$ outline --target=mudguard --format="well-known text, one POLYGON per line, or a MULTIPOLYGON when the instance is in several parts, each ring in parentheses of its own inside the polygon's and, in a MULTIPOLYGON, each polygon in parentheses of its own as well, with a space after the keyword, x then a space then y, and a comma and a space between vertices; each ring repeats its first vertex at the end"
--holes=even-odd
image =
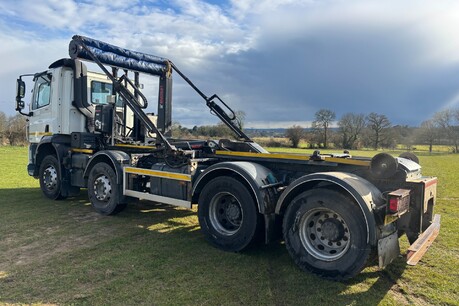
POLYGON ((130 165, 130 156, 126 153, 122 151, 112 150, 103 150, 105 151, 100 151, 93 155, 90 161, 86 167, 84 173, 84 177, 87 178, 90 172, 94 165, 100 162, 105 162, 113 165, 117 178, 117 184, 122 184, 123 180, 123 165, 130 165))
POLYGON ((32 175, 36 178, 38 178, 40 166, 42 159, 49 155, 56 155, 56 157, 60 166, 61 182, 61 196, 65 197, 77 195, 80 192, 78 187, 71 186, 70 181, 70 171, 65 167, 66 159, 70 146, 70 135, 56 134, 49 136, 44 136, 40 141, 37 146, 32 160, 32 164, 27 165, 29 175, 32 175))
POLYGON ((336 186, 351 196, 359 206, 365 219, 367 231, 367 242, 374 246, 377 242, 376 223, 373 211, 377 206, 383 205, 383 198, 381 192, 370 182, 354 174, 339 172, 323 172, 303 176, 291 183, 281 195, 277 202, 275 210, 276 214, 282 214, 293 198, 300 193, 304 191, 315 187, 320 183, 325 183, 336 186))
POLYGON ((274 196, 269 187, 276 182, 272 172, 267 168, 256 163, 248 162, 234 162, 224 162, 212 165, 203 172, 194 181, 192 192, 193 198, 193 203, 197 203, 199 193, 207 182, 216 177, 224 175, 234 175, 240 178, 242 182, 249 186, 250 186, 250 191, 253 195, 258 207, 260 213, 265 214, 273 213, 275 200, 274 196))
POLYGON ((50 154, 55 154, 57 158, 60 165, 63 165, 63 159, 67 152, 70 146, 70 136, 68 135, 55 134, 50 136, 44 136, 40 141, 35 149, 35 153, 33 157, 33 163, 28 165, 29 174, 33 173, 34 178, 38 176, 39 166, 41 162, 41 159, 50 154))

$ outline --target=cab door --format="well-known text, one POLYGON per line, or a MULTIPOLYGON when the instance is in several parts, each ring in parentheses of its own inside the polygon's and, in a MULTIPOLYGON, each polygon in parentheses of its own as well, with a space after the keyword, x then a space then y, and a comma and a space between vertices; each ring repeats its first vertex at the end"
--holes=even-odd
POLYGON ((53 89, 51 85, 52 83, 52 74, 49 72, 44 72, 35 77, 35 82, 33 92, 32 101, 30 105, 30 111, 34 114, 29 117, 28 132, 28 138, 30 143, 38 143, 43 136, 47 136, 56 133, 57 117, 53 115, 52 94, 53 89))

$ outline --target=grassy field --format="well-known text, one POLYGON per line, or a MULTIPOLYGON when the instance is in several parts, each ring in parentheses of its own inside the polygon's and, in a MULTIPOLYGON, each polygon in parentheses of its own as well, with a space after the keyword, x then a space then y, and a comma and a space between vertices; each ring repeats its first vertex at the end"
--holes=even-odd
MULTIPOLYGON (((407 267, 402 256, 382 272, 374 266, 366 268, 357 278, 344 283, 330 282, 300 271, 289 257, 281 242, 268 246, 261 246, 243 253, 228 253, 217 250, 206 243, 199 229, 195 210, 178 209, 165 205, 142 202, 134 203, 117 216, 103 217, 93 211, 83 189, 81 196, 63 201, 51 201, 43 197, 37 181, 26 174, 27 148, 0 147, 0 304, 20 304, 139 305, 401 305, 459 304, 459 233, 457 225, 459 218, 459 187, 459 155, 419 156, 425 174, 439 176, 438 198, 436 212, 442 214, 442 227, 440 235, 419 264, 414 267, 407 267)), ((364 151, 353 154, 372 155, 376 152, 364 151)), ((402 251, 406 251, 407 241, 402 239, 402 251)))

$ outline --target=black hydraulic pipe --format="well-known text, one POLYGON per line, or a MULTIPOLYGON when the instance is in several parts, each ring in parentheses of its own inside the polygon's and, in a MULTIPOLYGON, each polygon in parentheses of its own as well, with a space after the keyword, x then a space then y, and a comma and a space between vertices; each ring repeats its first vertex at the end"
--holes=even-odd
POLYGON ((167 59, 118 47, 110 44, 83 36, 75 35, 69 45, 69 54, 72 59, 77 58, 91 60, 95 57, 105 64, 129 70, 142 72, 155 75, 163 75, 169 68, 169 63, 167 59), (80 47, 84 44, 85 48, 80 47))

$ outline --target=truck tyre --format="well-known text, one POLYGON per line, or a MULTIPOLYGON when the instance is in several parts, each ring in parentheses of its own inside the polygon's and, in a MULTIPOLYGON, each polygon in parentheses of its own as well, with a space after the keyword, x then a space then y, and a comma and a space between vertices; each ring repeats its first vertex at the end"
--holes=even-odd
POLYGON ((65 198, 61 193, 61 168, 57 159, 55 155, 47 155, 42 161, 40 165, 39 173, 39 177, 40 187, 44 195, 49 198, 55 200, 63 199, 65 198))
POLYGON ((99 213, 105 215, 113 215, 123 210, 126 206, 126 204, 120 202, 120 189, 116 181, 116 174, 111 166, 104 162, 99 162, 90 170, 88 181, 88 197, 94 209, 99 213))
POLYGON ((287 209, 283 222, 283 230, 286 247, 290 255, 302 270, 310 271, 323 277, 334 280, 344 280, 353 277, 363 269, 370 253, 371 248, 367 241, 367 232, 366 223, 363 213, 356 203, 341 193, 327 189, 320 188, 306 191, 295 197, 287 209))
POLYGON ((236 252, 244 249, 257 239, 260 232, 261 223, 261 216, 258 212, 253 198, 247 187, 232 177, 223 176, 215 178, 205 185, 199 197, 198 215, 200 226, 208 242, 221 250, 236 252))

